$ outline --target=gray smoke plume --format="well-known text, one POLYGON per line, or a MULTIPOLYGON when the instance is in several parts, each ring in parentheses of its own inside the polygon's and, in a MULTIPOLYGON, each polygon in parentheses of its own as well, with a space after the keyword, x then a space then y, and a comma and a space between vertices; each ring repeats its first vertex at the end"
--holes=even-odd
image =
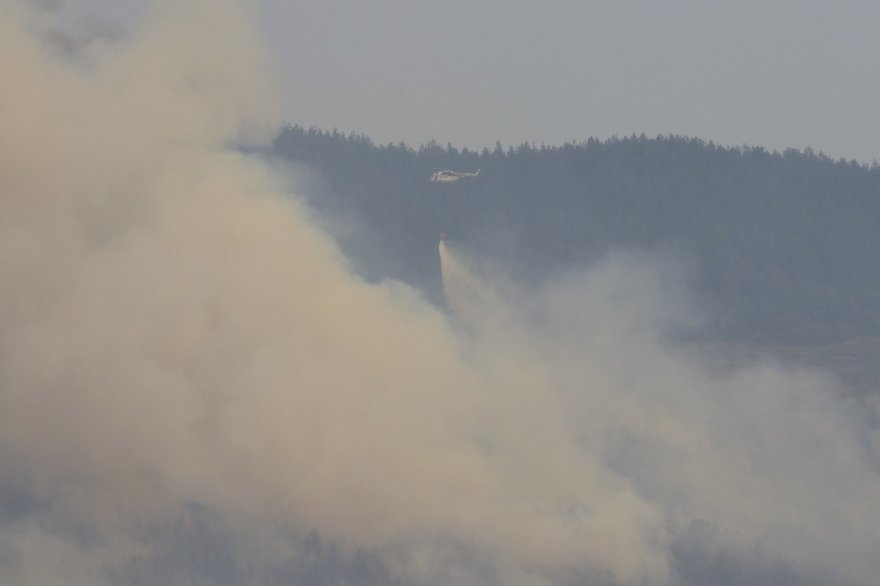
POLYGON ((667 340, 666 333, 691 313, 670 264, 627 253, 528 293, 473 271, 456 250, 444 250, 443 269, 452 298, 462 282, 482 293, 458 295, 459 327, 401 283, 368 284, 354 276, 332 241, 318 229, 281 176, 239 147, 267 140, 277 116, 249 2, 193 0, 156 3, 142 29, 79 69, 47 47, 21 3, 3 0, 0 4, 3 72, 0 131, 0 580, 5 584, 150 584, 349 583, 622 584, 832 582, 870 585, 880 568, 880 485, 875 410, 851 400, 825 374, 762 364, 732 371, 710 369, 667 340))

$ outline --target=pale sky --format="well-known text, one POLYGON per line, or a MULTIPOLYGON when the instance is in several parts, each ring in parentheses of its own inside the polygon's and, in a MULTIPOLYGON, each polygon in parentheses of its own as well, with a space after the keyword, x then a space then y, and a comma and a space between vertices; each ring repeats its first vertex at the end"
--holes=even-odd
MULTIPOLYGON (((417 145, 430 139, 473 147, 529 141, 551 144, 613 135, 673 133, 699 137, 728 145, 748 144, 777 148, 810 146, 833 157, 855 158, 867 162, 880 158, 880 6, 876 0, 582 0, 449 0, 428 2, 404 0, 261 0, 261 27, 283 97, 284 115, 289 122, 366 133, 377 142, 402 141, 417 145)), ((64 8, 69 13, 97 12, 127 24, 143 0, 80 0, 64 8)))

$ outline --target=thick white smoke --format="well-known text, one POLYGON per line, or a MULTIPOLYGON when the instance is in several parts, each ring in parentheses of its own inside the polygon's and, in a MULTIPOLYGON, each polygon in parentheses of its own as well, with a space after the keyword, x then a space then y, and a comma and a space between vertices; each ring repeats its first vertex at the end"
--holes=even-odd
MULTIPOLYGON (((871 502, 880 496, 880 463, 875 410, 846 394, 831 377, 817 371, 787 369, 769 362, 732 370, 703 365, 689 349, 666 341, 663 333, 682 321, 689 310, 680 303, 688 297, 667 278, 677 267, 642 255, 618 254, 588 272, 547 286, 537 297, 516 303, 517 312, 506 308, 503 334, 497 328, 498 304, 504 304, 504 294, 479 278, 481 271, 454 247, 441 245, 445 285, 453 311, 463 320, 479 319, 492 327, 478 327, 472 349, 481 365, 495 363, 514 378, 530 377, 528 381, 507 381, 510 389, 523 384, 525 394, 534 393, 532 404, 519 395, 513 404, 498 396, 499 411, 525 409, 517 426, 541 434, 533 423, 554 427, 564 445, 575 445, 591 479, 608 478, 602 493, 571 502, 591 513, 581 520, 596 523, 595 504, 612 495, 632 499, 611 521, 616 527, 630 526, 637 538, 629 551, 639 555, 627 563, 643 563, 647 552, 663 552, 675 579, 729 583, 822 582, 840 580, 866 585, 877 566, 870 553, 880 538, 871 502), (715 561, 701 559, 708 572, 701 575, 680 558, 695 539, 715 561), (748 565, 767 565, 773 559, 777 569, 762 572, 748 565), (540 415, 550 405, 557 418, 540 415), (631 514, 638 509, 646 513, 636 520, 631 514), (724 564, 744 566, 734 572, 724 564)), ((654 573, 636 572, 635 577, 664 582, 655 566, 654 573)))
POLYGON ((236 1, 157 2, 138 33, 77 63, 57 54, 40 19, 13 0, 0 3, 2 86, 0 103, 0 582, 16 585, 124 583, 158 548, 146 535, 198 505, 219 515, 237 561, 235 583, 248 583, 242 569, 284 557, 278 534, 315 528, 347 547, 377 550, 392 570, 412 582, 563 583, 590 580, 635 584, 697 581, 699 565, 740 577, 779 567, 802 581, 825 576, 869 585, 879 569, 875 553, 880 547, 878 436, 861 405, 850 403, 821 374, 761 365, 733 372, 712 372, 662 340, 665 326, 689 313, 664 264, 624 255, 528 295, 499 292, 453 250, 444 250, 444 280, 465 333, 401 284, 368 285, 352 275, 331 240, 316 228, 279 175, 238 147, 264 141, 276 118, 250 9, 236 1))

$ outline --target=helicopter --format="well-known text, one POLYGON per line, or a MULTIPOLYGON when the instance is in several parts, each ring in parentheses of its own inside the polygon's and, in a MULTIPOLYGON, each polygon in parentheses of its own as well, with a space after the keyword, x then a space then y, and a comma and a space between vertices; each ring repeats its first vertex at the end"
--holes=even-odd
POLYGON ((478 169, 474 172, 467 172, 447 170, 438 170, 433 173, 431 179, 432 182, 441 183, 450 183, 457 182, 462 179, 475 177, 479 175, 481 169, 478 169))

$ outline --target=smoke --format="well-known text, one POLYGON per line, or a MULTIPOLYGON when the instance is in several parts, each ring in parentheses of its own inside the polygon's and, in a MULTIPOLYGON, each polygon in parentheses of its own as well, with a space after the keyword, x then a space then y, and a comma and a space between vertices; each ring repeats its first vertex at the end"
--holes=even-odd
POLYGON ((229 0, 161 2, 154 5, 142 29, 111 47, 97 48, 88 67, 77 67, 41 41, 44 33, 20 4, 0 2, 0 38, 4 39, 0 134, 0 577, 5 584, 318 583, 330 576, 354 582, 546 584, 597 583, 813 582, 872 583, 880 544, 878 433, 868 405, 853 402, 822 373, 761 364, 733 371, 709 368, 669 341, 668 334, 692 313, 673 264, 626 253, 527 293, 476 266, 452 246, 441 250, 445 288, 457 317, 453 322, 399 282, 370 285, 355 277, 331 240, 319 230, 281 175, 241 147, 267 140, 277 116, 249 4, 229 0))
MULTIPOLYGON (((678 268, 666 261, 641 254, 617 253, 587 272, 548 285, 535 298, 518 300, 508 285, 498 290, 479 276, 485 272, 451 246, 441 245, 445 287, 453 310, 460 320, 480 319, 481 327, 469 331, 472 352, 482 365, 496 363, 514 379, 498 399, 498 417, 520 418, 515 428, 531 430, 527 439, 534 442, 547 426, 556 430, 561 446, 543 446, 558 459, 564 448, 575 446, 588 479, 600 488, 591 494, 583 483, 571 501, 572 510, 589 512, 578 520, 630 531, 630 539, 617 542, 614 552, 633 555, 612 568, 616 578, 690 584, 869 583, 876 566, 869 552, 879 543, 871 503, 879 495, 876 411, 847 393, 830 375, 805 369, 787 369, 767 361, 736 369, 712 366, 688 347, 670 342, 688 321, 689 303, 678 268), (498 305, 516 305, 498 321, 498 305), (626 505, 616 508, 604 499, 625 498, 626 505), (654 565, 644 565, 652 553, 660 556, 654 565), (602 523, 600 512, 615 511, 602 523)), ((601 558, 606 568, 615 555, 608 551, 601 558)), ((613 543, 614 532, 604 527, 606 543, 613 543)))

